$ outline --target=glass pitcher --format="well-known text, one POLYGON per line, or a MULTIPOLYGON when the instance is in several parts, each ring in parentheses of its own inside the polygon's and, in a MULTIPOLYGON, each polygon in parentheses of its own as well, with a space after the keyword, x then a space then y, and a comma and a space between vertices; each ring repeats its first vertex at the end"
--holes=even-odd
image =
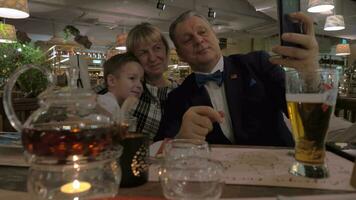
POLYGON ((16 130, 22 133, 22 143, 24 147, 25 155, 31 167, 30 168, 28 180, 28 189, 36 199, 72 199, 77 197, 83 199, 105 196, 112 196, 116 194, 121 180, 121 169, 116 160, 122 154, 122 147, 118 145, 113 145, 113 139, 115 132, 115 124, 110 115, 96 103, 96 95, 91 91, 75 87, 76 78, 73 74, 69 87, 59 89, 55 87, 55 77, 47 70, 43 68, 31 65, 26 65, 21 68, 17 69, 9 79, 4 89, 4 96, 3 100, 4 108, 10 122, 16 130), (11 101, 11 93, 18 77, 24 72, 33 68, 42 71, 47 77, 50 83, 48 88, 44 92, 39 95, 39 101, 40 107, 30 115, 30 116, 23 125, 16 116, 11 101))

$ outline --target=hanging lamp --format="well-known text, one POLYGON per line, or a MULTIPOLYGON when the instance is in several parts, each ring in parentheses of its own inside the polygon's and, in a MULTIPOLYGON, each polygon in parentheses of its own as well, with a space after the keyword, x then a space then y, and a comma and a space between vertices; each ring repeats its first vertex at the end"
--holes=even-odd
POLYGON ((26 0, 0 0, 0 17, 6 18, 19 19, 30 17, 29 16, 28 1, 26 0))
POLYGON ((336 55, 341 56, 346 56, 351 54, 350 47, 350 46, 347 42, 345 38, 344 40, 343 38, 342 43, 336 45, 336 55))
POLYGON ((308 3, 308 7, 307 11, 313 13, 319 13, 328 11, 334 9, 334 1, 332 0, 309 0, 308 3))
POLYGON ((9 24, 0 23, 0 43, 15 43, 16 41, 16 31, 14 26, 9 24))
POLYGON ((120 51, 125 51, 127 50, 126 45, 127 34, 124 30, 123 33, 122 33, 118 35, 117 34, 116 40, 116 44, 115 49, 119 50, 120 51))
POLYGON ((327 17, 326 20, 324 27, 324 30, 327 31, 336 31, 345 29, 345 25, 344 18, 342 15, 331 15, 327 17))

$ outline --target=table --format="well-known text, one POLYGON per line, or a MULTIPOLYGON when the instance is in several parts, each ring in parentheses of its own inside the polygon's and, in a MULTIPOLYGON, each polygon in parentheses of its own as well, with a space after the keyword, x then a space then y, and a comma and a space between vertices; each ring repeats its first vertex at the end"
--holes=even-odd
MULTIPOLYGON (((346 193, 342 191, 319 190, 313 189, 287 188, 281 187, 259 186, 228 185, 225 185, 222 198, 250 197, 273 197, 279 195, 284 195, 288 196, 299 195, 327 194, 346 193)), ((27 167, 18 167, 0 166, 0 190, 14 191, 18 192, 19 196, 25 197, 27 194, 21 193, 26 191, 26 185, 27 167)), ((130 188, 119 188, 119 196, 146 196, 163 197, 161 190, 160 184, 156 182, 149 182, 145 184, 138 187, 130 188)), ((5 199, 5 195, 0 192, 0 199, 5 199)))
MULTIPOLYGON (((330 190, 310 189, 294 188, 263 186, 239 185, 225 185, 223 192, 222 198, 253 197, 274 197, 278 195, 292 196, 299 195, 331 194, 350 193, 350 192, 330 190)), ((27 167, 20 167, 0 166, 0 199, 9 199, 9 194, 11 198, 16 198, 16 200, 28 199, 28 194, 24 192, 26 192, 26 185, 27 167)), ((145 184, 138 187, 130 188, 120 188, 118 194, 121 196, 140 196, 163 197, 160 185, 158 182, 149 182, 145 184)))

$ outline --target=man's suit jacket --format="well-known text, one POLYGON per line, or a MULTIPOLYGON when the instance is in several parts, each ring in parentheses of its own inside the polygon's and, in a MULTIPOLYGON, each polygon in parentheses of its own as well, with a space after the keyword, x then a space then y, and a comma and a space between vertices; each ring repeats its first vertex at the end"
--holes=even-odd
MULTIPOLYGON (((236 144, 243 145, 262 145, 285 146, 293 146, 294 142, 291 134, 284 122, 282 112, 287 113, 285 94, 285 77, 284 70, 280 67, 272 64, 268 61, 269 55, 265 52, 254 52, 244 55, 233 55, 228 57, 224 57, 224 64, 223 81, 236 144)), ((208 92, 204 86, 200 87, 197 86, 194 73, 191 73, 181 85, 170 93, 167 102, 165 112, 162 118, 159 130, 155 138, 156 141, 166 138, 173 138, 179 131, 184 113, 192 106, 212 106, 208 92)), ((206 136, 206 141, 212 144, 232 144, 224 135, 218 123, 213 123, 213 131, 206 136)))

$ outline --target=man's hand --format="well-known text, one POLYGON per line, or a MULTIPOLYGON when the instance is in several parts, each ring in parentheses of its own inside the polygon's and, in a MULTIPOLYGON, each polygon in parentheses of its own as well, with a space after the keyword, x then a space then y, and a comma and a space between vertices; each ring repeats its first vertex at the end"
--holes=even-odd
POLYGON ((216 122, 222 123, 223 115, 211 107, 207 106, 195 106, 188 109, 183 116, 181 127, 179 132, 176 137, 177 138, 192 139, 196 139, 205 140, 206 135, 211 131, 213 130, 213 123, 216 122))
POLYGON ((300 12, 290 14, 290 17, 302 23, 303 25, 303 29, 305 34, 289 33, 284 33, 282 36, 282 40, 298 44, 304 47, 304 49, 295 47, 281 46, 276 46, 271 50, 279 55, 286 56, 283 58, 270 58, 270 62, 274 64, 279 64, 287 67, 291 67, 296 69, 299 71, 305 71, 314 70, 319 68, 318 58, 319 52, 319 48, 315 36, 313 24, 313 19, 310 17, 300 12))

